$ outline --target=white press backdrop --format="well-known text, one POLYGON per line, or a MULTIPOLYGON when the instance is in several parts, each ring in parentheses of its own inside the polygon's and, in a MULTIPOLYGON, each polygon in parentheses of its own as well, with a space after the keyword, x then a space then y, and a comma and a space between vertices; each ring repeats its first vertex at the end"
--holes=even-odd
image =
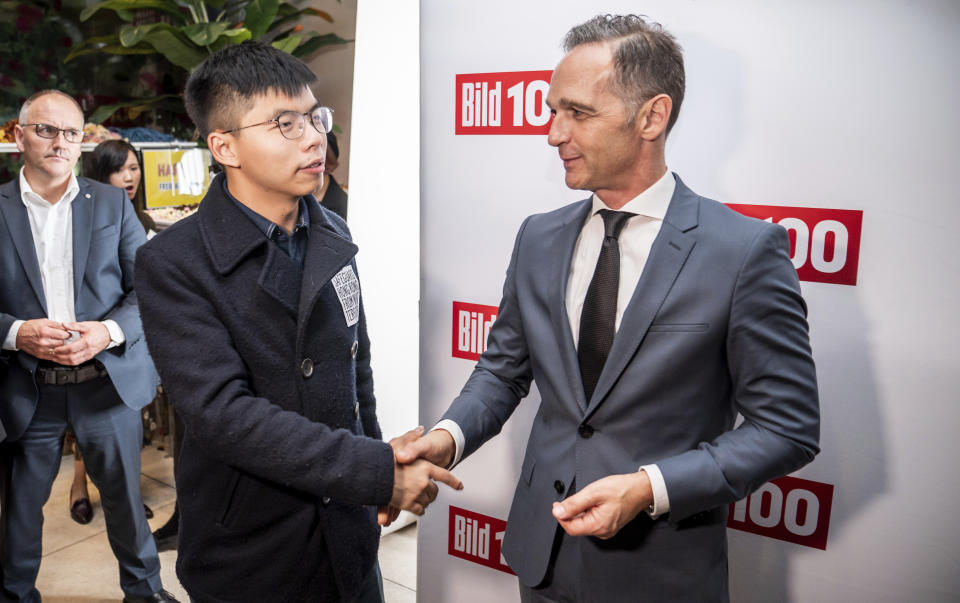
MULTIPOLYGON (((820 385, 822 416, 822 454, 796 476, 834 486, 825 551, 730 529, 731 593, 734 601, 960 601, 960 516, 956 512, 960 475, 953 459, 960 420, 958 377, 960 238, 953 232, 960 219, 960 80, 956 66, 960 51, 960 4, 954 1, 740 2, 667 1, 582 3, 565 0, 485 1, 421 0, 421 422, 431 426, 455 396, 470 373, 474 362, 452 356, 452 302, 496 305, 517 228, 527 214, 549 210, 587 196, 565 188, 561 163, 543 135, 455 135, 457 74, 550 70, 561 57, 559 41, 569 27, 598 13, 642 11, 674 33, 685 50, 688 93, 667 150, 668 163, 695 192, 729 203, 864 211, 856 285, 803 282, 820 385)), ((539 400, 534 389, 499 437, 457 467, 467 489, 457 494, 445 489, 419 525, 418 600, 425 602, 518 601, 514 577, 448 554, 449 505, 505 520, 531 420, 539 400)))

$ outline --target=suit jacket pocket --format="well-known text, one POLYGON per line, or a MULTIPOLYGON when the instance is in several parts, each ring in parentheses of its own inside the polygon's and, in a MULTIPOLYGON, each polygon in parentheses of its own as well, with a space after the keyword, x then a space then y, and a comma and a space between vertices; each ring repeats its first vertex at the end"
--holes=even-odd
POLYGON ((106 237, 112 235, 117 232, 118 228, 118 224, 111 224, 97 230, 93 232, 91 240, 95 240, 106 237))
POLYGON ((709 323, 655 323, 650 326, 648 330, 652 332, 706 332, 709 328, 709 323))

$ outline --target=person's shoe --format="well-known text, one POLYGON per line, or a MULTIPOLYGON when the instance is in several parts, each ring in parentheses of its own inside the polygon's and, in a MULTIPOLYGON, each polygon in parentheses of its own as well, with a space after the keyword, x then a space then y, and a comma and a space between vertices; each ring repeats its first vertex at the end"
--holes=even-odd
POLYGON ((88 498, 80 498, 72 503, 70 509, 70 515, 73 520, 80 524, 88 524, 92 520, 93 514, 93 508, 88 498))
POLYGON ((177 599, 170 593, 164 590, 162 590, 145 597, 135 597, 127 595, 123 598, 123 603, 155 603, 172 602, 179 603, 177 599))
POLYGON ((154 513, 151 508, 144 503, 143 506, 146 518, 148 519, 152 519, 154 517, 154 513))

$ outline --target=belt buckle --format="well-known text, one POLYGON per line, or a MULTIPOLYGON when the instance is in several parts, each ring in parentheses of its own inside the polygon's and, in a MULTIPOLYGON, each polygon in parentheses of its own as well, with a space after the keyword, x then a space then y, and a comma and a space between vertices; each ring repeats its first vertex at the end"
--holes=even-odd
POLYGON ((58 385, 63 385, 67 384, 76 383, 76 371, 75 370, 71 371, 55 371, 56 383, 58 385))

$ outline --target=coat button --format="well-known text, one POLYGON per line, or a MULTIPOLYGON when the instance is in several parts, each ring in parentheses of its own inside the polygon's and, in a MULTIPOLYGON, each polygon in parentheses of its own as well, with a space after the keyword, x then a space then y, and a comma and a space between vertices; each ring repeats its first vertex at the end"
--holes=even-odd
POLYGON ((565 490, 565 486, 564 482, 560 480, 556 480, 554 483, 554 487, 557 493, 562 495, 563 494, 565 490))
POLYGON ((356 339, 352 344, 350 352, 351 356, 351 358, 356 358, 358 350, 358 342, 356 339))
POLYGON ((313 361, 309 358, 305 358, 301 363, 300 367, 302 375, 306 378, 311 377, 313 373, 314 367, 313 361))
POLYGON ((581 437, 585 439, 589 439, 594 433, 594 429, 588 424, 581 424, 578 428, 578 432, 581 437))
POLYGON ((324 496, 322 499, 322 501, 323 505, 327 505, 330 503, 331 499, 330 497, 324 496))

